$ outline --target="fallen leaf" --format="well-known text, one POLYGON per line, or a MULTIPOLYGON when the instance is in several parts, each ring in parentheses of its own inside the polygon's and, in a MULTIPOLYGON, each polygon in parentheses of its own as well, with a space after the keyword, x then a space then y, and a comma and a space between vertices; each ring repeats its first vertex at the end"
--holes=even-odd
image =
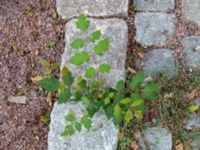
POLYGON ((182 143, 180 143, 180 144, 176 146, 176 150, 184 150, 184 147, 182 143))
POLYGON ((44 76, 34 76, 36 77, 31 77, 31 81, 34 83, 36 83, 44 78, 44 76))
POLYGON ((53 104, 52 101, 52 93, 50 91, 47 96, 47 102, 50 108, 51 108, 53 104))
POLYGON ((134 74, 137 73, 134 69, 129 66, 127 69, 129 71, 134 74))
POLYGON ((130 148, 134 150, 138 150, 139 147, 136 141, 132 141, 130 147, 130 148))
POLYGON ((190 101, 194 99, 196 95, 197 89, 194 89, 191 93, 187 94, 187 97, 190 101))

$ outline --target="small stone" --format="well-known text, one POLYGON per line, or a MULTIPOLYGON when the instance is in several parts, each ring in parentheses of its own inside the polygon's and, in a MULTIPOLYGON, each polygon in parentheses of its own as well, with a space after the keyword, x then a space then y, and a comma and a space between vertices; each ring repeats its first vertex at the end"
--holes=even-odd
POLYGON ((175 4, 174 0, 135 0, 134 5, 136 6, 137 10, 144 11, 164 11, 171 10, 175 8, 175 4))
POLYGON ((56 3, 58 13, 61 17, 63 19, 67 19, 75 17, 82 13, 89 16, 127 16, 128 14, 128 0, 57 0, 56 3))
POLYGON ((184 18, 186 18, 186 19, 195 23, 200 27, 200 1, 198 0, 192 0, 192 3, 191 0, 182 0, 183 9, 182 10, 184 18))
POLYGON ((187 120, 186 129, 191 130, 194 128, 200 128, 200 115, 199 115, 195 113, 193 113, 190 117, 188 121, 187 120))
POLYGON ((184 52, 186 55, 186 63, 185 67, 189 70, 200 71, 200 48, 199 50, 200 44, 200 36, 188 36, 190 37, 186 37, 182 39, 181 43, 183 47, 184 52))
POLYGON ((135 17, 136 36, 136 38, 135 36, 137 42, 145 46, 158 45, 162 45, 166 44, 168 38, 169 39, 174 33, 175 23, 173 14, 159 13, 137 13, 135 17))
POLYGON ((27 97, 25 96, 10 96, 9 98, 8 96, 8 101, 13 103, 26 104, 27 97))
POLYGON ((152 127, 154 128, 149 128, 145 130, 143 134, 144 134, 144 137, 139 139, 140 146, 142 150, 146 150, 146 147, 144 143, 144 138, 150 150, 171 150, 172 148, 172 137, 171 133, 167 130, 163 128, 157 127, 152 127))
POLYGON ((176 74, 176 67, 174 62, 174 58, 172 53, 170 49, 155 49, 152 51, 148 52, 145 56, 146 60, 144 66, 144 72, 146 76, 155 76, 161 73, 165 73, 168 77, 169 78, 171 78, 175 76, 176 74))

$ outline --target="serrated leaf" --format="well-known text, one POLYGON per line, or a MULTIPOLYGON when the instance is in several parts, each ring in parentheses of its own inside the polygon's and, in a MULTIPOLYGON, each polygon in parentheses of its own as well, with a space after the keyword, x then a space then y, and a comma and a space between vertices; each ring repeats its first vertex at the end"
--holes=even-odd
POLYGON ((101 41, 94 47, 94 49, 95 53, 100 56, 103 56, 105 52, 107 52, 109 49, 109 43, 110 45, 109 39, 105 39, 101 41))
POLYGON ((71 57, 70 62, 71 63, 75 65, 80 66, 86 62, 89 62, 90 60, 90 56, 86 51, 82 51, 84 52, 77 53, 73 56, 71 57))
POLYGON ((90 129, 91 127, 92 122, 90 118, 88 117, 90 116, 84 115, 81 119, 81 123, 83 124, 85 128, 90 129))
POLYGON ((84 97, 81 98, 83 104, 85 105, 89 105, 89 99, 88 98, 84 96, 84 97))
POLYGON ((76 27, 82 31, 83 32, 84 32, 88 29, 90 25, 90 21, 88 20, 87 19, 85 15, 82 14, 78 16, 76 24, 76 27))
POLYGON ((50 76, 52 77, 47 77, 39 81, 38 82, 39 85, 44 89, 49 92, 54 92, 58 90, 59 88, 59 80, 54 76, 50 76))
POLYGON ((136 101, 135 99, 131 105, 131 107, 136 107, 142 104, 144 101, 143 99, 137 99, 136 101))
POLYGON ((192 113, 198 110, 199 108, 199 106, 197 105, 191 105, 193 106, 189 106, 189 112, 192 113))
POLYGON ((143 91, 144 95, 144 97, 150 100, 152 100, 156 98, 158 96, 159 90, 158 86, 154 83, 150 83, 146 85, 145 86, 145 87, 143 91))
POLYGON ((117 84, 116 89, 121 92, 123 92, 125 89, 125 82, 122 80, 118 81, 117 84))
POLYGON ((124 98, 120 101, 120 103, 125 105, 130 103, 131 101, 132 100, 128 97, 124 98))
POLYGON ((122 110, 120 106, 119 105, 115 105, 114 110, 114 114, 113 112, 114 118, 113 117, 114 121, 113 119, 114 123, 115 125, 116 123, 116 125, 120 123, 121 121, 122 114, 122 110))
POLYGON ((111 70, 111 66, 108 64, 101 64, 99 67, 99 71, 102 73, 109 73, 111 70))
POLYGON ((70 90, 71 89, 65 89, 64 91, 60 92, 58 99, 58 104, 61 104, 66 102, 69 101, 72 95, 72 94, 70 90))
POLYGON ((139 88, 144 80, 145 76, 144 77, 144 72, 138 72, 137 74, 133 76, 131 81, 130 84, 130 88, 132 89, 139 88))
POLYGON ((129 110, 125 113, 124 118, 127 123, 129 123, 130 121, 133 117, 133 112, 132 114, 131 110, 129 110))
POLYGON ((75 125, 76 130, 80 132, 82 127, 81 124, 82 123, 76 122, 75 125))
POLYGON ((110 98, 106 98, 104 101, 105 106, 106 105, 110 104, 110 98))
POLYGON ((94 78, 96 75, 96 70, 92 67, 90 67, 87 71, 86 69, 85 77, 88 78, 94 78))
POLYGON ((72 122, 76 121, 76 117, 72 114, 67 114, 69 115, 65 116, 65 120, 67 121, 72 122))
POLYGON ((70 136, 74 134, 74 129, 72 123, 71 125, 67 125, 65 128, 64 132, 61 133, 61 136, 70 136))
POLYGON ((96 31, 92 33, 92 37, 90 39, 91 42, 95 42, 95 41, 100 39, 101 35, 101 31, 99 30, 96 31))
POLYGON ((84 47, 85 42, 84 41, 83 39, 79 38, 77 39, 76 39, 72 42, 70 46, 75 49, 78 49, 84 47))
POLYGON ((142 111, 135 111, 135 113, 134 114, 137 119, 140 120, 143 118, 143 115, 142 111))

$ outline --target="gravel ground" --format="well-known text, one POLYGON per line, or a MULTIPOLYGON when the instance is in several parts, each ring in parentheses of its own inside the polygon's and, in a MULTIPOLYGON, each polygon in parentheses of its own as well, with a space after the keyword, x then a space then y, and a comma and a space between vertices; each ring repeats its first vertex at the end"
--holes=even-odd
MULTIPOLYGON (((39 60, 44 59, 51 63, 60 61, 61 55, 64 49, 64 25, 66 21, 60 20, 53 20, 52 15, 55 11, 55 2, 50 0, 0 0, 0 82, 0 150, 14 150, 19 149, 26 150, 43 150, 47 148, 47 142, 48 124, 45 124, 39 121, 40 116, 45 115, 49 115, 51 110, 45 98, 43 98, 41 93, 37 86, 31 83, 30 78, 32 76, 42 74, 42 69, 39 60), (28 98, 26 105, 11 103, 7 102, 7 98, 12 95, 26 95, 28 98), (52 41, 56 41, 56 48, 50 48, 46 45, 52 41)), ((195 25, 190 22, 184 21, 181 15, 181 5, 180 0, 176 0, 176 7, 175 12, 177 19, 175 36, 171 39, 167 46, 173 48, 175 57, 182 63, 184 63, 184 56, 180 42, 183 37, 191 34, 200 35, 200 29, 195 25)), ((133 0, 130 0, 130 5, 129 16, 123 19, 128 22, 129 32, 128 54, 126 68, 132 73, 134 73, 134 63, 136 58, 141 58, 141 69, 143 65, 143 56, 145 52, 160 47, 143 47, 139 44, 135 42, 134 35, 135 35, 134 22, 134 13, 132 8, 133 0)))
POLYGON ((43 150, 47 148, 47 141, 48 125, 39 121, 40 115, 49 115, 51 109, 44 98, 41 98, 36 95, 37 87, 31 84, 30 77, 35 74, 41 74, 42 70, 39 61, 42 58, 51 62, 58 62, 63 51, 64 45, 63 32, 64 22, 60 20, 53 20, 52 15, 55 10, 55 3, 48 0, 1 0, 0 3, 0 77, 0 150, 14 150, 19 149, 28 150, 32 149, 43 150), (6 98, 12 95, 26 95, 28 98, 27 103, 24 105, 9 103, 6 98), (48 48, 43 46, 53 40, 57 43, 57 48, 48 48), (11 48, 14 44, 15 48, 11 48), (34 62, 35 66, 31 66, 34 62))

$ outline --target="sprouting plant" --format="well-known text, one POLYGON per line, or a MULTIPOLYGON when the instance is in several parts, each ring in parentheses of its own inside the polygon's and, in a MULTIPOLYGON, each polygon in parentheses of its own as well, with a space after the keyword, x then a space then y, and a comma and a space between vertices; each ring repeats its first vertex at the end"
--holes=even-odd
MULTIPOLYGON (((83 127, 87 129, 91 129, 92 118, 96 112, 97 112, 101 109, 104 111, 108 119, 112 119, 112 120, 116 126, 123 122, 129 123, 132 118, 142 119, 143 115, 145 111, 145 100, 151 100, 156 99, 159 92, 159 90, 156 84, 152 82, 150 83, 144 83, 145 76, 143 72, 139 72, 133 76, 131 82, 127 84, 122 80, 117 82, 115 88, 111 87, 105 86, 105 81, 96 80, 97 74, 101 74, 110 73, 112 69, 110 65, 106 63, 104 63, 95 68, 91 64, 85 71, 84 76, 80 76, 75 79, 67 67, 62 68, 62 80, 60 81, 54 76, 49 76, 43 79, 38 82, 40 86, 49 92, 57 92, 59 89, 58 102, 59 104, 64 103, 71 101, 82 102, 85 106, 84 115, 79 119, 76 118, 74 114, 70 112, 65 118, 67 125, 64 132, 60 135, 65 136, 69 136, 73 134, 75 130, 80 131, 83 127), (72 88, 72 84, 75 83, 75 87, 72 88)), ((90 62, 92 58, 88 52, 83 49, 86 44, 86 42, 90 42, 94 45, 93 49, 95 54, 100 57, 104 56, 104 54, 108 52, 110 44, 109 38, 102 39, 101 34, 101 30, 97 30, 92 33, 91 37, 87 40, 83 40, 82 38, 78 38, 73 40, 70 45, 74 50, 74 55, 69 59, 70 63, 79 67, 86 63, 90 62), (77 49, 81 49, 84 51, 77 51, 77 49)), ((90 21, 83 15, 79 15, 75 26, 85 34, 90 25, 90 21)))

